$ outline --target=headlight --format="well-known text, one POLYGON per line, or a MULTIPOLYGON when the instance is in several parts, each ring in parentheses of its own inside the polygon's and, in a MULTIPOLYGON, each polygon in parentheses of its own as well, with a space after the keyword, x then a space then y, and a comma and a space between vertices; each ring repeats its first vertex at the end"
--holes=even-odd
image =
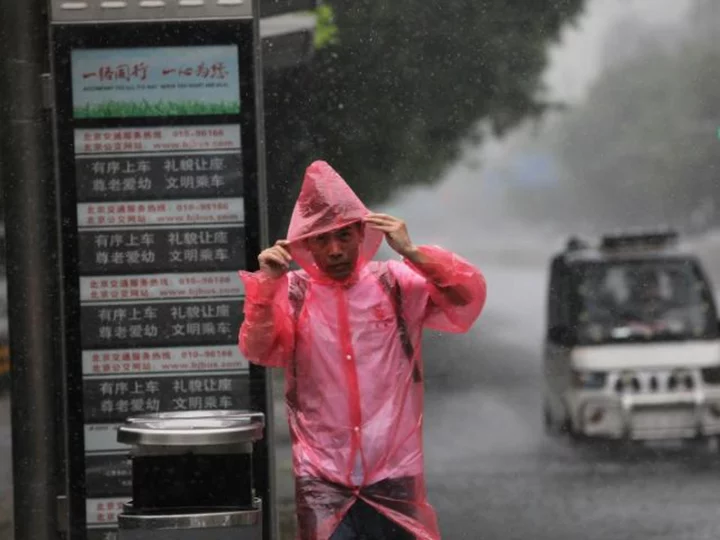
POLYGON ((600 389, 604 387, 606 382, 607 376, 606 372, 588 371, 580 371, 572 370, 572 384, 574 388, 589 389, 600 389))
POLYGON ((695 382, 692 373, 686 369, 677 369, 673 371, 668 379, 668 390, 680 390, 684 389, 689 390, 693 390, 695 382))
POLYGON ((636 373, 630 370, 625 370, 620 373, 615 383, 615 391, 619 393, 623 393, 632 391, 637 392, 640 390, 640 382, 636 373))

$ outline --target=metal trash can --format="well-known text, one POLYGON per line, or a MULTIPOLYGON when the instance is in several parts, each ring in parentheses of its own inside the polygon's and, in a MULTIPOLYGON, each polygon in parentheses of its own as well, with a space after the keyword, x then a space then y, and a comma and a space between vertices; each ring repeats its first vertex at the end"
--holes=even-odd
POLYGON ((190 411, 159 413, 130 417, 118 428, 117 441, 132 446, 130 453, 132 465, 132 498, 118 517, 118 540, 262 540, 262 501, 254 496, 253 467, 253 443, 262 439, 265 421, 262 412, 234 411, 190 411))

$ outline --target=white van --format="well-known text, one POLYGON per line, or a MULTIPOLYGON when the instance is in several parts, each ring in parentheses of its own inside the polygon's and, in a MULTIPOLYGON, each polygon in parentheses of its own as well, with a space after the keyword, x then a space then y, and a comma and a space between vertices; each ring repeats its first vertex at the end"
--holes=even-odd
POLYGON ((701 439, 720 435, 720 336, 713 289, 697 258, 677 248, 677 233, 666 232, 607 235, 594 247, 572 238, 564 251, 553 257, 550 270, 544 357, 544 422, 549 434, 567 433, 576 438, 645 439, 701 439))

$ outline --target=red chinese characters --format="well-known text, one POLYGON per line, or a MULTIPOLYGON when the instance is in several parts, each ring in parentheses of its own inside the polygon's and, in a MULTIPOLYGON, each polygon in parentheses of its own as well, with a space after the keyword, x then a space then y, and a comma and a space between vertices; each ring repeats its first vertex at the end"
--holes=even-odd
POLYGON ((226 79, 229 75, 227 68, 223 62, 216 62, 208 66, 205 62, 201 62, 196 68, 189 67, 171 68, 163 68, 162 73, 163 76, 176 75, 183 77, 194 77, 204 79, 226 79))
POLYGON ((131 65, 129 64, 120 64, 115 66, 107 65, 100 66, 96 71, 84 72, 82 75, 83 79, 96 79, 100 82, 119 81, 143 81, 147 80, 149 72, 149 66, 143 62, 131 65))

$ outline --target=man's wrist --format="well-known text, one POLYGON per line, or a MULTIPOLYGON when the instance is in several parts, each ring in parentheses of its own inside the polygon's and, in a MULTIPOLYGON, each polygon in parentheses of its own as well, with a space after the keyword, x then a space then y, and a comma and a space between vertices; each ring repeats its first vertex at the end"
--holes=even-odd
POLYGON ((254 299, 256 304, 268 304, 272 305, 275 299, 275 295, 282 282, 281 278, 285 275, 284 274, 276 275, 264 269, 260 269, 257 274, 258 278, 256 288, 257 292, 254 299))
POLYGON ((445 277, 441 267, 438 267, 438 261, 426 251, 417 246, 413 246, 404 256, 406 261, 427 279, 437 287, 443 287, 445 277))
POLYGON ((412 245, 409 249, 405 250, 402 254, 403 257, 414 264, 421 264, 424 262, 424 258, 420 249, 416 245, 412 245))
POLYGON ((282 278, 285 274, 284 272, 282 273, 271 271, 273 270, 260 269, 259 271, 265 280, 272 281, 276 281, 282 278))

